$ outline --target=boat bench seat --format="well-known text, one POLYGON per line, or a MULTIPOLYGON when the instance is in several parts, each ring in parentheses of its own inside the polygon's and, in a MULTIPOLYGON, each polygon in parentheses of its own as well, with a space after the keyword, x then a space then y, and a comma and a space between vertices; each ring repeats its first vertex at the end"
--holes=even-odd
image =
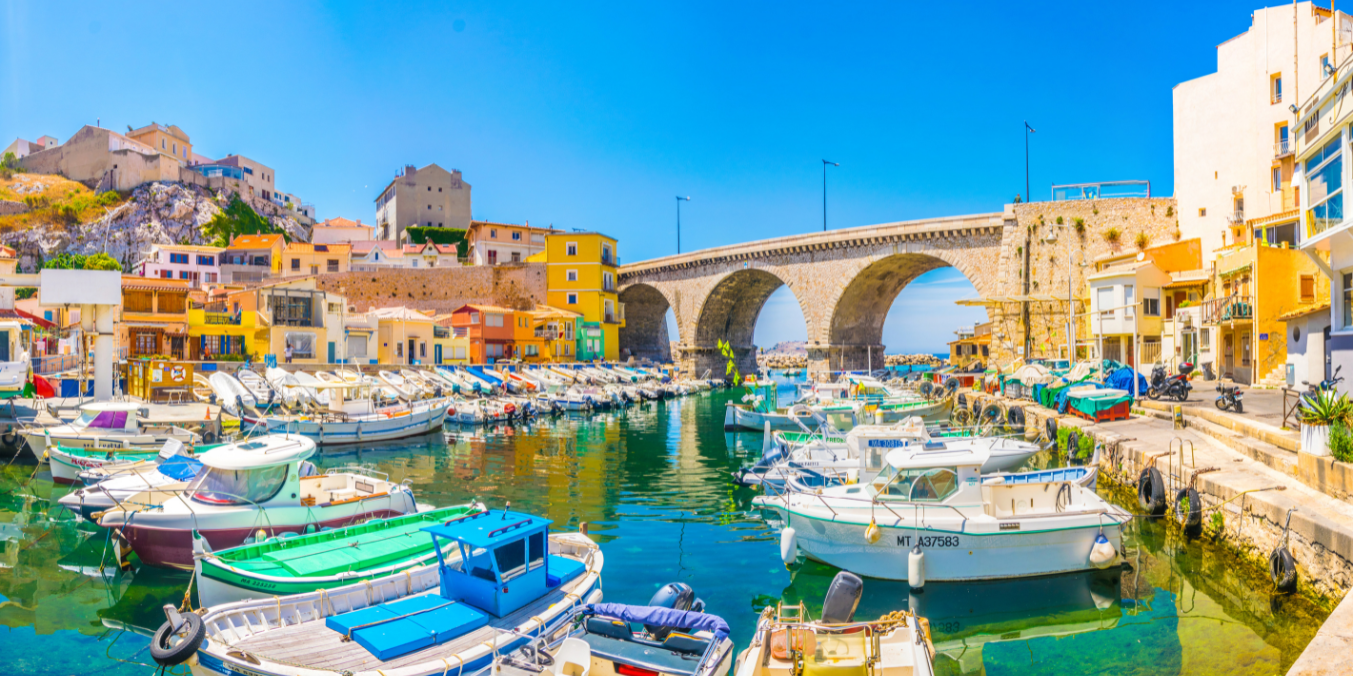
POLYGON ((469 605, 446 599, 437 594, 422 594, 326 618, 326 628, 347 635, 380 660, 389 660, 430 646, 444 643, 488 624, 488 616, 469 605))
POLYGON ((356 537, 320 542, 303 546, 275 550, 261 557, 263 561, 280 566, 293 575, 304 577, 331 575, 342 572, 368 569, 396 561, 414 557, 420 553, 432 551, 427 536, 418 529, 422 524, 416 523, 381 533, 375 537, 356 537))
POLYGON ((548 555, 548 564, 547 587, 556 587, 568 582, 582 574, 586 570, 586 566, 582 561, 555 555, 548 555))
POLYGON ((693 674, 700 661, 700 655, 691 655, 674 652, 670 649, 607 636, 588 633, 581 638, 588 643, 593 655, 602 657, 616 663, 629 665, 662 673, 686 676, 693 674))

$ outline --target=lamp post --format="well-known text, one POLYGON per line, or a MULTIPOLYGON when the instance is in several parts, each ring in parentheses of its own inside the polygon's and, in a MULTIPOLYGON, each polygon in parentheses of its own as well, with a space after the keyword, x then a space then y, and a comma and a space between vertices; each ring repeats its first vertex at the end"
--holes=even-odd
POLYGON ((690 196, 681 197, 683 196, 676 196, 677 204, 677 254, 680 254, 681 249, 680 246, 680 206, 682 201, 690 201, 690 196))
POLYGON ((1026 119, 1024 125, 1026 132, 1025 136, 1026 146, 1026 183, 1025 202, 1031 202, 1029 171, 1029 134, 1037 132, 1029 124, 1026 119))
POLYGON ((827 166, 829 165, 839 167, 839 163, 831 162, 823 158, 823 231, 827 231, 827 166))

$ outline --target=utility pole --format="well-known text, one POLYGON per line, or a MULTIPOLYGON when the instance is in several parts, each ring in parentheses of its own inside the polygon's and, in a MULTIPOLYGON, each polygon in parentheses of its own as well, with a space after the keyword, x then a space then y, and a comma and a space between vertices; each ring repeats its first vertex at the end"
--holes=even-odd
POLYGON ((690 200, 689 196, 684 197, 680 196, 676 196, 677 204, 677 254, 680 254, 681 250, 680 243, 680 210, 681 202, 690 200))

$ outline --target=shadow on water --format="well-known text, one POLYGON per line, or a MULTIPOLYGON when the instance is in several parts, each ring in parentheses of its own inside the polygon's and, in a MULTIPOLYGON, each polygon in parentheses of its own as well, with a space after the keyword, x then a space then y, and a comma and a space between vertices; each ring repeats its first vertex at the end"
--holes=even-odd
MULTIPOLYGON (((441 506, 476 499, 548 516, 557 530, 571 530, 586 521, 606 554, 605 593, 609 601, 644 603, 662 583, 689 582, 712 611, 728 619, 740 648, 746 644, 761 609, 780 600, 806 603, 814 614, 836 569, 809 561, 788 571, 779 560, 777 535, 749 510, 754 491, 734 485, 730 472, 760 455, 761 435, 722 432, 723 404, 741 395, 731 392, 700 395, 589 416, 572 416, 513 427, 457 428, 400 443, 327 451, 316 460, 324 469, 359 463, 410 483, 422 503, 441 506)), ((930 584, 922 594, 910 594, 904 583, 868 579, 858 617, 875 616, 896 609, 913 608, 931 618, 941 674, 1271 674, 1285 671, 1316 631, 1326 613, 1297 597, 1274 604, 1267 581, 1209 544, 1182 541, 1157 522, 1138 521, 1129 527, 1129 565, 1121 571, 970 584, 930 584)), ((146 568, 120 573, 105 566, 104 532, 89 524, 78 524, 54 502, 69 489, 53 485, 44 467, 15 463, 0 469, 0 660, 15 674, 82 673, 147 674, 146 632, 161 624, 161 605, 180 603, 189 575, 146 568)), ((793 397, 793 386, 781 383, 781 402, 793 397)))

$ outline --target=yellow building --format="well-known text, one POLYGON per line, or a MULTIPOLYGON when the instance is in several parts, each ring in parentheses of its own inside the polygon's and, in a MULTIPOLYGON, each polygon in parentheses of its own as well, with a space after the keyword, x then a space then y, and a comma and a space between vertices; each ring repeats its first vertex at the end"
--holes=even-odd
POLYGON ((445 314, 434 317, 433 338, 433 364, 469 364, 470 342, 468 335, 468 330, 463 327, 458 330, 452 326, 452 314, 445 314))
POLYGON ((244 310, 242 296, 246 294, 252 296, 253 292, 237 292, 235 297, 227 296, 223 299, 209 302, 192 302, 188 312, 188 331, 190 346, 190 359, 206 361, 219 360, 242 361, 247 357, 257 358, 265 351, 258 348, 268 341, 269 329, 259 321, 258 314, 255 310, 244 310))
POLYGON ((581 318, 581 314, 543 305, 537 305, 535 311, 530 313, 534 335, 542 341, 541 351, 542 361, 563 362, 575 361, 577 321, 581 318))
POLYGON ((175 125, 164 125, 153 122, 146 126, 127 132, 126 137, 152 147, 162 155, 175 159, 181 166, 185 166, 192 161, 192 144, 187 133, 175 125))
POLYGON ((405 365, 410 364, 432 364, 435 357, 434 320, 431 316, 403 306, 374 309, 369 311, 367 315, 377 321, 377 357, 380 364, 405 365))
POLYGON ((179 359, 187 358, 189 282, 181 280, 155 279, 124 274, 122 278, 122 292, 123 302, 115 325, 118 331, 120 345, 126 348, 129 357, 163 355, 179 359))
POLYGON ((991 338, 991 323, 987 322, 970 327, 966 327, 955 331, 957 339, 949 343, 950 349, 949 363, 955 367, 965 368, 977 363, 986 365, 989 357, 991 338))
POLYGON ((282 254, 281 270, 283 275, 297 275, 348 272, 352 246, 348 244, 316 244, 297 242, 285 244, 282 254))
POLYGON ((583 359, 602 358, 615 361, 619 357, 618 337, 620 328, 624 326, 624 311, 617 295, 618 257, 615 239, 596 232, 571 232, 546 235, 547 297, 550 306, 580 314, 580 321, 598 325, 602 334, 602 349, 598 354, 589 349, 579 356, 583 359))
POLYGON ((220 256, 220 282, 228 284, 254 283, 279 274, 282 269, 283 252, 286 244, 281 234, 238 235, 220 256))

